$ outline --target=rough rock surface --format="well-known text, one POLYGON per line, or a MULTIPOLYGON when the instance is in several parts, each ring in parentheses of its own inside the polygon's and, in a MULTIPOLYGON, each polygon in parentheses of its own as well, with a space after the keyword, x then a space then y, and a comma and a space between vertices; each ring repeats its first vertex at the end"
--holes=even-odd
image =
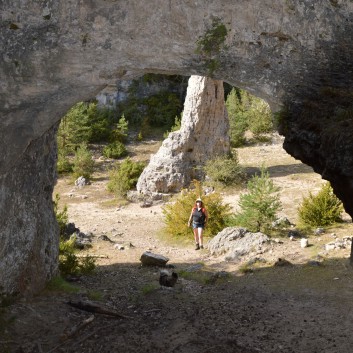
POLYGON ((255 233, 249 232, 247 229, 239 227, 227 227, 219 233, 209 242, 208 247, 212 255, 216 256, 225 255, 225 260, 230 261, 235 261, 240 260, 240 257, 252 253, 262 252, 270 241, 269 237, 264 234, 259 232, 255 233))
POLYGON ((168 138, 164 140, 162 145, 158 152, 152 156, 150 162, 141 175, 137 184, 137 190, 143 194, 160 193, 168 193, 178 191, 187 186, 193 179, 197 178, 200 171, 197 167, 204 165, 207 160, 218 155, 222 155, 229 152, 230 142, 228 133, 229 129, 229 122, 224 102, 223 82, 200 76, 190 76, 180 130, 170 133, 168 138))
POLYGON ((155 254, 148 251, 145 251, 141 256, 140 260, 142 264, 142 265, 149 266, 165 266, 169 259, 164 256, 159 254, 155 254))
POLYGON ((326 179, 330 181, 337 195, 341 198, 348 213, 353 216, 353 121, 351 117, 353 70, 353 2, 348 0, 299 1, 255 0, 236 2, 225 0, 211 0, 206 2, 150 0, 147 7, 142 0, 118 1, 98 0, 77 2, 13 0, 3 0, 0 4, 1 21, 0 28, 0 189, 4 191, 0 200, 0 212, 2 219, 0 227, 2 255, 6 251, 6 261, 1 256, 0 275, 4 292, 24 291, 26 286, 20 284, 24 274, 29 282, 38 284, 38 289, 43 285, 42 280, 51 276, 53 272, 52 264, 56 261, 57 244, 49 240, 57 238, 50 206, 42 208, 41 201, 48 198, 54 178, 46 184, 38 175, 48 174, 48 166, 43 163, 39 166, 37 158, 30 158, 28 149, 36 145, 39 161, 55 146, 46 140, 54 137, 48 131, 74 103, 94 97, 106 86, 120 79, 128 79, 147 72, 193 75, 209 75, 244 89, 267 100, 274 110, 284 109, 278 120, 281 133, 285 135, 284 147, 290 154, 311 166, 326 179), (33 256, 24 260, 28 251, 27 237, 33 243, 33 256), (35 188, 27 194, 24 180, 35 188), (7 245, 12 242, 11 237, 20 246, 16 249, 7 245), (37 269, 47 273, 38 277, 37 269), (224 37, 217 35, 224 32, 225 27, 227 31, 224 37), (12 266, 11 274, 4 270, 12 266), (22 247, 21 239, 27 239, 22 247))

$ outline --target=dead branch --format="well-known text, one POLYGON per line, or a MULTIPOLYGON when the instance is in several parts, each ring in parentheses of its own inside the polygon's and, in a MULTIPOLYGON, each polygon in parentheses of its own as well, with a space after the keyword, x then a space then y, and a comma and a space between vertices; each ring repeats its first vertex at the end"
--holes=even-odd
POLYGON ((64 336, 64 338, 68 339, 74 336, 81 330, 92 322, 94 319, 95 318, 94 315, 93 315, 88 318, 84 320, 80 323, 71 328, 64 336))
POLYGON ((108 259, 109 257, 108 255, 104 255, 92 254, 87 254, 85 255, 80 254, 76 255, 76 257, 81 258, 104 258, 108 259))
POLYGON ((126 316, 113 311, 109 310, 97 305, 87 302, 78 301, 79 302, 77 302, 70 301, 65 303, 67 304, 78 309, 94 313, 100 314, 107 315, 119 318, 131 319, 133 317, 126 316))

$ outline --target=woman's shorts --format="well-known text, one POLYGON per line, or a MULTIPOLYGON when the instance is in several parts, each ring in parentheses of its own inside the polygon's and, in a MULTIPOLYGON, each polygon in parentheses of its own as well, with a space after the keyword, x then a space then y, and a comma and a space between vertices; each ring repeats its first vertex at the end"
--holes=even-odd
POLYGON ((193 229, 200 228, 204 229, 204 224, 201 224, 193 222, 192 225, 192 227, 193 229))

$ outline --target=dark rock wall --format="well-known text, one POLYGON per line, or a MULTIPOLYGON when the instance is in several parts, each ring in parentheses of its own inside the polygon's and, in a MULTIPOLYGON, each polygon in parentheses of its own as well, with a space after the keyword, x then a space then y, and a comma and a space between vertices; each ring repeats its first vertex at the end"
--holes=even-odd
POLYGON ((331 181, 337 194, 344 202, 347 211, 353 216, 353 195, 352 146, 350 108, 352 100, 353 78, 353 2, 348 0, 249 0, 245 1, 221 0, 198 1, 188 0, 149 0, 148 4, 141 0, 117 1, 111 0, 64 1, 2 0, 0 4, 0 116, 1 244, 0 272, 1 285, 4 291, 24 291, 23 277, 35 288, 37 274, 34 269, 41 268, 37 288, 41 287, 43 279, 51 276, 54 271, 51 266, 56 261, 57 245, 47 239, 55 239, 52 215, 48 215, 40 204, 51 193, 44 190, 43 169, 45 164, 39 152, 44 145, 44 137, 52 134, 47 132, 75 102, 94 97, 102 88, 121 79, 128 79, 147 72, 164 74, 209 75, 244 89, 268 101, 272 109, 285 111, 280 120, 280 129, 286 138, 285 147, 288 152, 302 160, 331 181), (48 253, 46 266, 40 267, 45 248, 48 253), (227 36, 221 37, 219 29, 225 28, 227 36), (39 160, 33 157, 35 145, 39 160), (18 249, 11 246, 12 242, 20 245, 18 249), (33 176, 30 183, 26 174, 33 176))
POLYGON ((56 175, 56 142, 55 135, 57 128, 53 127, 41 137, 31 142, 24 154, 22 154, 10 172, 0 176, 0 265, 0 293, 21 293, 32 294, 43 288, 45 282, 57 272, 58 258, 58 228, 53 211, 52 193, 56 175))

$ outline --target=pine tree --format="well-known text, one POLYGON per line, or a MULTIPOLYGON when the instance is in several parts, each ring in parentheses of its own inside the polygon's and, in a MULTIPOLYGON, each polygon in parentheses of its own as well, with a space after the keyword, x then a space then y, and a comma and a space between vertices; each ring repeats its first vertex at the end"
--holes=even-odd
POLYGON ((248 193, 241 195, 240 198, 239 204, 241 211, 235 215, 235 223, 239 225, 247 228, 251 231, 266 231, 270 226, 271 222, 275 219, 277 211, 281 210, 281 203, 279 199, 279 193, 278 195, 279 188, 275 186, 269 176, 269 173, 262 167, 260 176, 256 175, 248 182, 248 193))

